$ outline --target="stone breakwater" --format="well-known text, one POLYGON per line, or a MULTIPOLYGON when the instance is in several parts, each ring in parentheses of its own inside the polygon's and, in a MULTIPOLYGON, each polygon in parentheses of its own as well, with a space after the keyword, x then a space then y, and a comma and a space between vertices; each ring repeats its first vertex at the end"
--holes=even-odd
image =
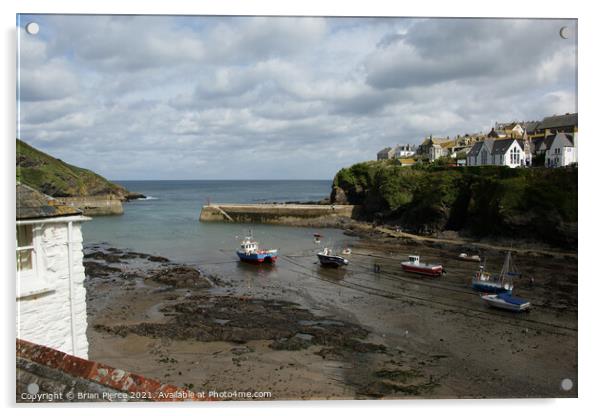
POLYGON ((359 212, 359 206, 349 205, 320 205, 298 204, 210 204, 202 207, 199 220, 203 222, 222 222, 255 223, 307 226, 333 226, 356 217, 359 212))

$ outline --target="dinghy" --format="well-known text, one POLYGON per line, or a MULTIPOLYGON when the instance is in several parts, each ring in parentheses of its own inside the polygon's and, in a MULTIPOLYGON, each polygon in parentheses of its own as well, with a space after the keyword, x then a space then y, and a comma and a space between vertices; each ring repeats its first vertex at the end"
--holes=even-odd
POLYGON ((525 311, 531 308, 530 302, 524 299, 513 296, 508 293, 500 293, 496 294, 492 294, 486 295, 481 296, 481 297, 485 303, 492 307, 517 312, 525 311))
POLYGON ((480 256, 476 255, 469 256, 469 255, 465 253, 461 253, 458 257, 458 259, 463 261, 478 262, 479 262, 480 264, 481 260, 480 256))

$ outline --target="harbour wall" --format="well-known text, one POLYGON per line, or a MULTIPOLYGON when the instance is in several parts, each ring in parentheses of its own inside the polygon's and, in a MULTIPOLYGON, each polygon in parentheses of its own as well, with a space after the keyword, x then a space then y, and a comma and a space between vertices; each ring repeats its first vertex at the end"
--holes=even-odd
POLYGON ((95 216, 118 215, 123 214, 123 208, 122 201, 117 197, 113 195, 101 195, 97 196, 71 197, 60 197, 54 198, 64 204, 82 210, 84 215, 95 216))
POLYGON ((326 205, 292 204, 210 204, 202 207, 199 220, 203 222, 221 222, 256 223, 307 226, 334 226, 347 219, 355 218, 359 212, 359 206, 351 205, 326 205))

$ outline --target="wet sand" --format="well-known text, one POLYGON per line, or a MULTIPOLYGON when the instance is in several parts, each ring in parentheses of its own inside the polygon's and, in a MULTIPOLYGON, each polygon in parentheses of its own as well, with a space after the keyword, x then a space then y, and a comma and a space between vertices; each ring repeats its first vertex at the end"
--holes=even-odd
MULTIPOLYGON (((380 235, 349 238, 351 264, 345 269, 321 269, 313 252, 283 253, 274 267, 239 264, 230 252, 210 263, 186 265, 201 272, 198 278, 205 283, 179 287, 155 276, 159 270, 169 270, 177 265, 103 246, 87 247, 88 331, 90 359, 199 391, 231 391, 270 392, 271 396, 256 399, 286 400, 293 399, 539 397, 577 397, 577 261, 573 258, 527 255, 514 258, 524 276, 515 282, 515 293, 530 300, 535 307, 527 315, 489 309, 470 288, 470 279, 479 264, 457 260, 458 247, 436 247, 430 242, 407 241, 380 235), (399 261, 415 253, 428 262, 442 261, 447 273, 438 279, 421 277, 401 272, 399 261), (574 388, 567 392, 559 387, 564 378, 572 379, 574 388), (381 273, 374 273, 374 263, 380 265, 381 273), (535 284, 531 288, 528 277, 533 277, 535 284)), ((500 270, 505 253, 497 250, 481 251, 491 272, 500 270)))

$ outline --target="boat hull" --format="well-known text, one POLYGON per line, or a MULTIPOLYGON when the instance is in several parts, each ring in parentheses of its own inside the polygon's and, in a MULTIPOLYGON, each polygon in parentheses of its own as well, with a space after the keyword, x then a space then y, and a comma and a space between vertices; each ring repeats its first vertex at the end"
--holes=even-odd
POLYGON ((443 267, 440 265, 424 265, 422 266, 403 262, 405 263, 401 263, 402 269, 405 272, 417 274, 429 276, 441 276, 443 272, 443 267))
POLYGON ((490 293, 494 294, 503 293, 511 293, 513 289, 509 288, 505 288, 500 285, 496 283, 490 282, 486 282, 472 281, 472 289, 478 292, 490 293))
POLYGON ((268 263, 271 264, 276 263, 277 259, 277 253, 246 253, 238 251, 237 250, 237 254, 240 260, 247 263, 258 264, 268 263))
POLYGON ((530 302, 524 301, 522 299, 514 298, 510 296, 509 299, 513 299, 515 302, 510 302, 502 298, 497 295, 485 295, 480 298, 489 306, 496 308, 510 311, 515 312, 519 312, 529 310, 531 306, 530 302))
POLYGON ((317 254, 317 256, 319 260, 321 265, 327 267, 336 267, 345 266, 349 263, 347 259, 345 259, 342 257, 338 256, 334 256, 321 254, 317 254))

